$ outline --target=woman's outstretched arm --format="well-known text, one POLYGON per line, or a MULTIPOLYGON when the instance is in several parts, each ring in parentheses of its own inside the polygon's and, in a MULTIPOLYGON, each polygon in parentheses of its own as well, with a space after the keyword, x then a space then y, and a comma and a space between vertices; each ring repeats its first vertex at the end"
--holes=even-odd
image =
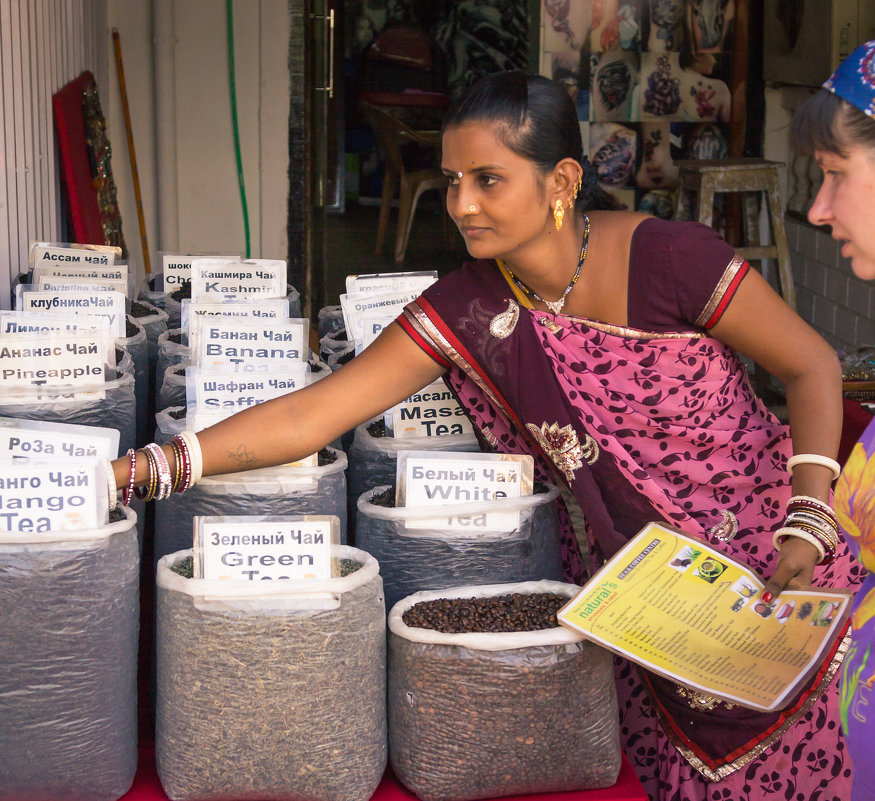
MULTIPOLYGON (((394 322, 360 355, 331 375, 310 386, 244 410, 217 424, 197 433, 203 457, 203 475, 222 474, 282 464, 302 458, 316 452, 345 432, 379 414, 438 378, 444 370, 418 347, 394 322)), ((112 462, 117 487, 122 488, 128 485, 130 462, 126 456, 112 462)), ((139 486, 146 482, 148 470, 145 456, 138 453, 135 485, 139 486)), ((172 449, 164 446, 172 470, 175 464, 172 449)))

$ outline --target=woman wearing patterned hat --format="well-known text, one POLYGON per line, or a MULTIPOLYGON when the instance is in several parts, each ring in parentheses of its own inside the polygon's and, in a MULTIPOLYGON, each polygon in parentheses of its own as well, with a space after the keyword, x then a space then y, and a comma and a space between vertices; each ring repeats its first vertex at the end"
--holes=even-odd
MULTIPOLYGON (((856 48, 816 94, 801 107, 793 120, 792 137, 797 151, 814 156, 824 175, 822 184, 807 216, 814 225, 830 225, 833 238, 842 242, 841 254, 850 261, 854 275, 867 280, 875 280, 875 40, 856 48)), ((852 616, 853 635, 843 666, 841 692, 841 717, 854 767, 853 801, 875 798, 875 596, 875 420, 855 446, 835 487, 835 510, 846 540, 868 573, 854 600, 852 616)))

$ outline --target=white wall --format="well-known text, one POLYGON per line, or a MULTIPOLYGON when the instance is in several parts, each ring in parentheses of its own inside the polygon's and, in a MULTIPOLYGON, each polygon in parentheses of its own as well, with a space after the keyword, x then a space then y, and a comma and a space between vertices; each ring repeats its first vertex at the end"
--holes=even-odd
POLYGON ((19 273, 27 271, 29 243, 36 240, 59 241, 62 235, 63 206, 61 202, 52 109, 52 95, 84 71, 90 70, 98 84, 104 79, 107 69, 103 22, 106 16, 105 0, 0 0, 0 260, 0 308, 10 308, 10 283, 19 273))
MULTIPOLYGON (((152 270, 160 269, 159 250, 178 250, 245 253, 245 237, 232 131, 225 0, 155 0, 133 3, 123 0, 108 0, 108 26, 119 30, 152 270), (157 127, 161 107, 171 110, 159 119, 176 123, 168 148, 160 149, 157 127), (172 82, 155 83, 156 56, 172 60, 158 65, 158 74, 170 75, 172 82), (155 41, 156 31, 168 31, 170 35, 155 41), (163 17, 167 26, 155 25, 163 17)), ((286 258, 289 79, 287 63, 289 16, 287 0, 235 0, 233 5, 238 117, 244 178, 249 214, 251 258, 286 258)), ((136 264, 144 264, 118 83, 111 54, 110 84, 104 104, 126 241, 136 264)))

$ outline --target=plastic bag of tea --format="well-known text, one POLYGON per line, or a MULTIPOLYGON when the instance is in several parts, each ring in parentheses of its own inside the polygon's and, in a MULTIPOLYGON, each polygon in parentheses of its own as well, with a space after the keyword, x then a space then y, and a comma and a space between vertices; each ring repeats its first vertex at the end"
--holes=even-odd
POLYGON ((115 428, 120 432, 120 453, 136 445, 136 403, 134 370, 128 353, 123 349, 116 349, 122 356, 117 367, 106 369, 106 380, 100 383, 63 387, 32 386, 7 389, 0 388, 0 417, 6 417, 115 428), (63 397, 64 392, 69 392, 72 397, 63 397), (94 397, 82 397, 88 393, 93 393, 94 397))
POLYGON ((517 498, 505 498, 492 502, 457 504, 445 507, 394 507, 385 505, 384 497, 394 498, 394 488, 378 487, 363 493, 357 503, 356 545, 374 556, 380 562, 388 608, 410 594, 424 590, 438 590, 461 585, 484 585, 547 579, 561 582, 563 573, 557 505, 559 492, 556 487, 544 485, 541 492, 517 498), (477 524, 493 511, 519 512, 518 525, 510 529, 485 531, 477 524), (426 529, 407 527, 418 518, 435 519, 436 513, 467 520, 468 528, 432 526, 426 529))
POLYGON ((412 594, 393 606, 388 617, 388 701, 390 762, 397 778, 423 801, 452 801, 600 788, 615 785, 621 765, 618 716, 612 654, 567 628, 543 622, 580 589, 576 585, 546 581, 473 587, 412 594), (424 623, 456 629, 456 634, 424 627, 424 623))
POLYGON ((181 329, 169 329, 161 334, 158 339, 158 348, 155 366, 156 379, 155 384, 156 397, 159 401, 158 409, 167 408, 160 405, 160 395, 164 377, 168 367, 190 362, 191 352, 188 343, 188 335, 181 329))
POLYGON ((229 582, 186 578, 173 571, 191 551, 167 555, 158 564, 156 749, 158 772, 165 791, 172 799, 271 799, 275 801, 367 801, 377 788, 386 765, 385 654, 385 609, 378 563, 369 554, 346 546, 334 546, 333 555, 344 568, 340 577, 326 580, 229 582))
POLYGON ((0 800, 51 799, 58 801, 114 801, 129 790, 137 766, 137 719, 136 686, 139 608, 139 552, 134 512, 126 510, 114 513, 119 519, 95 530, 63 531, 29 534, 0 532, 0 643, 0 715, 0 800))

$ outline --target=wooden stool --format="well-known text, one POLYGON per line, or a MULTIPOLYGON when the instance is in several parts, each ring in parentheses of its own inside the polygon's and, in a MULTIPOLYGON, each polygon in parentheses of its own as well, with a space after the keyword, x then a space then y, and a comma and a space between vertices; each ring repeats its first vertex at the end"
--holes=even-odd
POLYGON ((759 245, 757 195, 748 194, 743 198, 745 242, 750 245, 736 250, 739 255, 749 261, 777 260, 779 290, 787 304, 795 310, 795 292, 785 228, 783 207, 780 196, 778 168, 782 163, 753 158, 732 158, 709 160, 683 160, 676 163, 679 169, 679 185, 677 219, 693 219, 691 192, 698 196, 698 221, 712 227, 714 194, 718 192, 731 193, 765 192, 772 231, 773 245, 759 245))

